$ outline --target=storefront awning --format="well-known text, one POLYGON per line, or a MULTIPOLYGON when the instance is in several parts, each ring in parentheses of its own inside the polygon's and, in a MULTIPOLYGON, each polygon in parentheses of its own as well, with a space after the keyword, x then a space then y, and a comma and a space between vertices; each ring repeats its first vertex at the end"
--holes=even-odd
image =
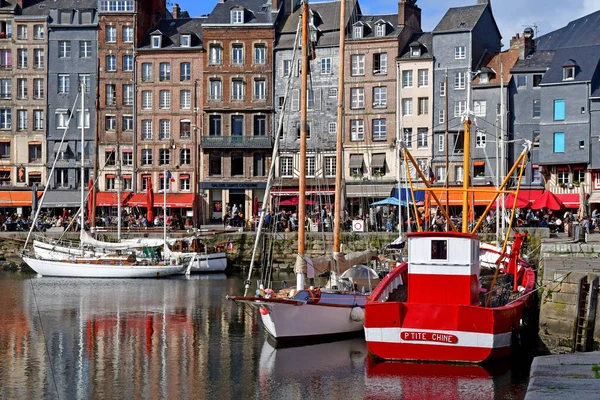
MULTIPOLYGON (((31 207, 33 195, 31 191, 0 191, 0 207, 31 207)), ((38 198, 43 193, 39 192, 38 194, 38 198)))
POLYGON ((580 204, 580 195, 578 194, 555 194, 556 197, 563 203, 566 208, 579 208, 580 204))
POLYGON ((62 146, 60 142, 56 142, 54 145, 54 152, 67 152, 68 146, 68 142, 64 142, 63 141, 62 146))
MULTIPOLYGON (((189 193, 167 193, 167 207, 176 208, 192 208, 194 201, 194 194, 189 193)), ((126 205, 136 207, 146 207, 146 196, 145 192, 140 194, 136 194, 132 196, 131 201, 130 199, 126 205)), ((155 193, 154 198, 154 207, 162 207, 164 203, 164 198, 162 193, 155 193)))
MULTIPOLYGON (((446 199, 448 199, 448 204, 451 206, 462 206, 463 202, 463 191, 450 191, 446 192, 445 190, 441 189, 434 191, 439 200, 441 201, 442 205, 446 205, 446 199), (445 194, 448 193, 448 196, 445 194)), ((487 206, 489 202, 493 199, 495 193, 487 192, 469 192, 469 204, 477 206, 487 206)), ((433 208, 437 205, 435 201, 431 195, 430 203, 433 208)))
POLYGON ((80 191, 73 190, 69 191, 48 191, 45 196, 43 201, 42 208, 76 207, 80 206, 81 199, 81 195, 80 191))
MULTIPOLYGON (((299 195, 299 191, 298 188, 275 188, 271 190, 271 196, 290 196, 299 195)), ((315 186, 310 188, 306 190, 306 195, 334 195, 335 191, 334 188, 328 187, 316 188, 315 186)))
POLYGON ((385 164, 385 153, 380 153, 382 154, 373 154, 371 164, 371 168, 384 168, 385 164))
POLYGON ((588 201, 591 205, 592 203, 596 204, 600 203, 600 191, 593 191, 588 200, 588 201))
MULTIPOLYGON (((103 207, 107 206, 110 207, 118 205, 118 194, 115 192, 98 192, 96 195, 96 207, 103 207)), ((131 192, 122 192, 121 195, 121 202, 122 206, 128 206, 128 203, 132 198, 135 194, 131 192)))
POLYGON ((367 184, 363 185, 346 185, 346 196, 349 198, 388 198, 393 186, 392 184, 386 185, 382 184, 378 185, 374 184, 367 184))
POLYGON ((349 168, 362 168, 364 159, 362 154, 351 154, 350 157, 349 164, 349 168))

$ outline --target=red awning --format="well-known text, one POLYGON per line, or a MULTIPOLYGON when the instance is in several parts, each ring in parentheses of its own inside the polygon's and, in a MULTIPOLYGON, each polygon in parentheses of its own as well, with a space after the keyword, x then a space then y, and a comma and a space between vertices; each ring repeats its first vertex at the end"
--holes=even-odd
POLYGON ((566 208, 579 208, 580 206, 580 195, 578 194, 556 194, 555 196, 563 203, 566 208))
MULTIPOLYGON (((108 207, 117 206, 118 202, 118 196, 116 192, 98 192, 96 195, 96 207, 102 207, 106 206, 108 207)), ((130 206, 129 202, 134 195, 132 192, 123 192, 121 195, 121 202, 122 206, 130 206)))

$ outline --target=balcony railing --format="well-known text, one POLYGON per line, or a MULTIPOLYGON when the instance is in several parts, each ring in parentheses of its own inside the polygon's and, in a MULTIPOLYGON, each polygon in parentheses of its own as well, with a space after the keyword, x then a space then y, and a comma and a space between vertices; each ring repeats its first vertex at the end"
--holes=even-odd
POLYGON ((271 136, 204 136, 202 139, 202 146, 205 148, 241 148, 264 149, 270 149, 273 145, 273 140, 271 136))

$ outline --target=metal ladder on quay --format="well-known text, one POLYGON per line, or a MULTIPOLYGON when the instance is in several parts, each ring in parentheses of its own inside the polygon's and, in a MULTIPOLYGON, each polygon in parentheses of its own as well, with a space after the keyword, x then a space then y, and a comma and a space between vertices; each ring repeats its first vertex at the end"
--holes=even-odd
POLYGON ((590 284, 588 277, 584 276, 579 283, 577 302, 577 313, 575 319, 572 349, 573 352, 588 352, 593 350, 594 344, 594 328, 597 309, 599 288, 599 277, 594 278, 590 284))

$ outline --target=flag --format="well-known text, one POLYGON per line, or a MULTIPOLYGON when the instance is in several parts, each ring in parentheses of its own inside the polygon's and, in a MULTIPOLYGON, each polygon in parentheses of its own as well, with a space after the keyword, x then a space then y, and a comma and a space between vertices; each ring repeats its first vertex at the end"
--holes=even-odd
POLYGON ((436 177, 431 167, 429 169, 429 178, 431 183, 434 183, 436 181, 436 177))
POLYGON ((233 242, 232 244, 231 240, 228 240, 226 244, 226 247, 227 251, 233 251, 233 242))
POLYGON ((168 178, 170 182, 175 182, 175 178, 173 176, 170 172, 171 171, 167 171, 167 178, 168 178))

